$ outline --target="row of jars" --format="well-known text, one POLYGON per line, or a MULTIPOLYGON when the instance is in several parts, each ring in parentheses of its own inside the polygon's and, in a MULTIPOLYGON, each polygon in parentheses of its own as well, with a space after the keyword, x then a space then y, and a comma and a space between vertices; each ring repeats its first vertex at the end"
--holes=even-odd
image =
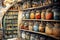
POLYGON ((30 1, 26 1, 25 3, 25 0, 22 6, 23 6, 23 9, 29 8, 40 7, 45 6, 51 4, 55 2, 57 2, 57 0, 34 0, 30 1))
POLYGON ((23 29, 32 31, 45 33, 51 35, 57 36, 60 37, 59 32, 60 34, 60 23, 50 23, 48 22, 47 24, 44 22, 39 23, 41 22, 34 22, 34 23, 30 21, 31 22, 23 22, 20 24, 20 28, 23 29))
POLYGON ((55 39, 48 37, 42 35, 31 33, 23 31, 20 32, 21 35, 20 36, 21 40, 55 40, 55 39))
POLYGON ((49 20, 53 19, 56 20, 60 20, 60 14, 59 9, 53 9, 49 8, 51 9, 47 9, 40 11, 42 10, 37 10, 33 11, 35 10, 29 11, 25 12, 27 11, 23 12, 23 16, 22 14, 23 19, 44 19, 49 20))

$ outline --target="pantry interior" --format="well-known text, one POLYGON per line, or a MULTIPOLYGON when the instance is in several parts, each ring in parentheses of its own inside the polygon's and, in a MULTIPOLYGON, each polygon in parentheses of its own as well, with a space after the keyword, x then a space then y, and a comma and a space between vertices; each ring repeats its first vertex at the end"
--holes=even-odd
POLYGON ((59 7, 60 3, 59 5, 60 1, 58 0, 20 0, 22 1, 15 2, 9 7, 8 8, 4 13, 3 17, 2 18, 2 29, 3 27, 2 31, 3 29, 3 34, 1 39, 3 40, 7 40, 10 39, 11 40, 12 39, 13 40, 13 38, 18 38, 15 40, 60 40, 60 5, 59 7))

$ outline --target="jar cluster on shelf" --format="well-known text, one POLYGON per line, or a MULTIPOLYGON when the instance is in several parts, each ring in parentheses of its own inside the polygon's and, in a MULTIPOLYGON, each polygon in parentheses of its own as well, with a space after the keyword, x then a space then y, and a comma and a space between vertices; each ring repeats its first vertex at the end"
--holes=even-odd
POLYGON ((20 33, 21 35, 20 36, 21 40, 55 40, 55 39, 45 36, 41 35, 28 32, 22 31, 20 33))
POLYGON ((36 22, 28 21, 30 22, 26 21, 23 21, 20 25, 20 29, 28 30, 32 31, 45 33, 49 35, 53 35, 57 37, 60 37, 59 33, 60 31, 60 23, 56 23, 46 22, 48 23, 43 22, 39 22, 35 21, 36 22))
POLYGON ((22 6, 23 9, 30 8, 40 7, 48 5, 53 3, 53 1, 51 0, 30 0, 28 1, 29 0, 25 1, 24 2, 22 6))
POLYGON ((26 11, 23 12, 22 18, 25 19, 40 19, 45 20, 43 19, 48 20, 60 20, 60 16, 59 11, 56 11, 60 9, 54 9, 48 8, 50 9, 38 10, 26 11))

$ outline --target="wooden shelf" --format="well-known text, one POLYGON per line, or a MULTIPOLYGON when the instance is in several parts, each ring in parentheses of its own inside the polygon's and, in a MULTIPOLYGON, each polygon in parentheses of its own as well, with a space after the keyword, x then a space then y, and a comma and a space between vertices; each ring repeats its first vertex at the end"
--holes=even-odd
POLYGON ((60 40, 60 38, 58 37, 52 36, 54 35, 49 35, 45 33, 40 32, 30 31, 31 30, 19 29, 21 30, 34 33, 41 34, 47 36, 60 40))
POLYGON ((46 21, 50 22, 48 21, 53 22, 60 22, 60 20, 47 20, 35 19, 23 19, 23 21, 46 21))
POLYGON ((10 12, 18 12, 18 10, 7 10, 10 12))

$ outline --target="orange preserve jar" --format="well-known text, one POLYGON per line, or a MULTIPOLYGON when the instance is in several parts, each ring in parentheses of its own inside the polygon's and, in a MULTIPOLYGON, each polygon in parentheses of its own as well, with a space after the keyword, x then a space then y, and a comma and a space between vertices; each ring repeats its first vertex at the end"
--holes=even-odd
POLYGON ((30 19, 34 19, 35 18, 35 14, 34 11, 31 11, 30 15, 30 19))
POLYGON ((41 19, 41 14, 39 10, 37 10, 35 16, 36 19, 41 19))
POLYGON ((46 14, 46 20, 49 20, 53 18, 53 13, 51 9, 47 9, 46 14))
POLYGON ((54 26, 53 31, 53 35, 57 37, 60 37, 60 23, 55 23, 54 26))

